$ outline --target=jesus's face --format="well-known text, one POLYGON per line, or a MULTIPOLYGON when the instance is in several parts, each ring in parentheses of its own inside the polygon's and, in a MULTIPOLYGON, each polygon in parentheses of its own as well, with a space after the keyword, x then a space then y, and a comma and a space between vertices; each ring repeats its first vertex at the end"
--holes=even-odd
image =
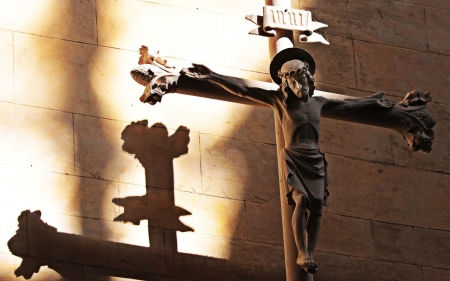
POLYGON ((287 84, 295 96, 302 99, 307 99, 309 96, 309 88, 305 74, 301 72, 300 72, 285 78, 287 83, 287 84))

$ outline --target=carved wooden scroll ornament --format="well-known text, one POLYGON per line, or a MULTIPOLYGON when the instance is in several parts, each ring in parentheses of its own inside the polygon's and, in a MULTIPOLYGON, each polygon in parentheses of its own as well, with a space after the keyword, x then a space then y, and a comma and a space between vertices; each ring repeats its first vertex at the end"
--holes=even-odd
POLYGON ((258 35, 268 37, 272 37, 276 36, 276 29, 298 31, 300 32, 299 41, 306 43, 313 43, 317 42, 328 45, 329 43, 323 36, 315 32, 316 30, 328 27, 328 25, 315 21, 313 21, 311 12, 303 10, 289 8, 289 9, 272 6, 263 6, 263 16, 253 15, 247 15, 246 19, 259 26, 259 27, 249 32, 249 34, 258 35))

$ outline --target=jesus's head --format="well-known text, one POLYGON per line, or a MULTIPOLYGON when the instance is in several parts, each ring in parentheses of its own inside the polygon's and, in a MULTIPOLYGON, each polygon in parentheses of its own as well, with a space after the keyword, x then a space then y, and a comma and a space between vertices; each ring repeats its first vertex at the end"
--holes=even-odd
POLYGON ((286 100, 290 95, 294 95, 299 98, 306 99, 313 95, 315 89, 313 76, 309 73, 309 67, 308 63, 300 60, 294 59, 284 63, 281 68, 278 72, 278 76, 281 80, 280 86, 286 100))

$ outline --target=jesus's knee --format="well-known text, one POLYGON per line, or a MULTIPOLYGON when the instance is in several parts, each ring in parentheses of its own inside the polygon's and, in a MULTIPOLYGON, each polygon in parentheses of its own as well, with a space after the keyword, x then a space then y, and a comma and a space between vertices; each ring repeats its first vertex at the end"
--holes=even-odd
POLYGON ((292 198, 296 205, 305 206, 307 204, 308 198, 303 194, 297 190, 295 189, 293 189, 292 192, 292 198))

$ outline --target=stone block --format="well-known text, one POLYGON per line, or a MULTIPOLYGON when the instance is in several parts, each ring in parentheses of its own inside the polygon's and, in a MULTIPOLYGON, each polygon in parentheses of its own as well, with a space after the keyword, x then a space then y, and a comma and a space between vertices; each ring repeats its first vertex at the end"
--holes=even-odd
POLYGON ((316 64, 315 81, 332 85, 349 88, 356 88, 355 66, 353 45, 351 39, 330 35, 328 38, 331 45, 316 45, 296 43, 294 46, 307 50, 314 58, 316 64))
POLYGON ((0 83, 0 101, 14 102, 14 79, 13 75, 14 71, 13 62, 13 34, 10 32, 0 31, 0 66, 1 64, 0 73, 2 79, 0 83))
POLYGON ((424 7, 422 6, 397 1, 387 0, 376 0, 369 3, 365 1, 348 1, 348 14, 352 37, 359 40, 365 41, 369 41, 377 43, 425 51, 427 50, 427 40, 424 11, 424 7))
MULTIPOLYGON (((201 174, 200 135, 196 133, 192 132, 189 135, 190 141, 187 145, 187 154, 182 155, 174 159, 173 163, 174 171, 174 188, 178 190, 190 191, 197 190, 201 185, 201 174)), ((176 131, 170 128, 169 133, 172 137, 176 131)))
POLYGON ((69 216, 108 220, 112 220, 120 210, 111 202, 113 198, 118 197, 118 188, 117 184, 96 180, 64 175, 55 173, 40 171, 30 168, 21 168, 5 165, 0 165, 0 173, 2 180, 2 185, 3 189, 0 194, 0 206, 14 208, 13 216, 19 216, 20 212, 28 209, 33 210, 40 210, 44 213, 50 212, 57 214, 64 214, 69 216))
POLYGON ((436 267, 446 269, 450 269, 449 260, 450 262, 450 256, 448 249, 450 246, 450 232, 400 225, 373 222, 374 254, 377 259, 390 260, 405 263, 436 267))
POLYGON ((176 131, 167 129, 164 124, 158 123, 145 125, 145 121, 133 124, 79 115, 75 115, 75 155, 77 173, 84 176, 123 182, 169 189, 178 188, 185 190, 194 190, 201 187, 199 141, 198 134, 188 132, 189 128, 181 127, 176 131))
POLYGON ((355 257, 373 258, 373 251, 374 251, 372 239, 371 226, 371 222, 368 220, 364 220, 324 213, 322 219, 322 223, 318 243, 316 249, 319 251, 335 253, 347 255, 355 257))
POLYGON ((450 279, 450 270, 437 269, 437 268, 422 267, 423 277, 423 281, 432 281, 436 280, 443 281, 449 281, 450 279))
POLYGON ((407 280, 416 281, 422 281, 421 268, 417 266, 405 264, 380 261, 375 260, 358 258, 321 252, 319 252, 314 255, 319 265, 319 272, 314 275, 314 281, 326 281, 330 280, 337 281, 355 281, 366 280, 389 281, 407 280))
MULTIPOLYGON (((245 15, 251 14, 250 10, 241 14, 240 18, 224 16, 222 20, 223 28, 223 46, 216 46, 215 50, 209 50, 212 51, 217 51, 216 55, 224 58, 223 65, 230 68, 234 68, 258 72, 269 73, 270 57, 269 48, 264 37, 247 34, 252 30, 259 27, 245 19, 245 15)), ((260 3, 261 7, 257 14, 262 15, 262 8, 263 3, 260 3)), ((236 6, 237 2, 234 3, 236 6)))
MULTIPOLYGON (((218 66, 214 66, 214 65, 210 67, 216 72, 225 75, 237 77, 244 79, 255 80, 266 82, 272 82, 272 80, 269 73, 269 65, 266 66, 259 70, 262 72, 257 72, 240 69, 218 66)), ((182 65, 184 66, 189 65, 189 61, 188 63, 182 65)))
POLYGON ((393 130, 389 129, 342 121, 329 119, 323 119, 321 123, 321 133, 320 148, 327 153, 336 154, 355 158, 407 167, 410 165, 410 152, 407 144, 403 139, 401 135, 393 130))
POLYGON ((449 209, 447 197, 449 186, 448 181, 450 176, 435 173, 361 161, 333 155, 328 155, 330 183, 329 187, 330 193, 330 202, 329 213, 338 214, 359 218, 402 224, 446 230, 450 229, 450 219, 447 214, 449 209))
MULTIPOLYGON (((123 151, 123 147, 122 133, 129 123, 80 115, 74 115, 75 160, 76 170, 77 174, 103 180, 107 180, 137 184, 145 186, 145 170, 140 162, 133 155, 123 151)), ((140 144, 138 148, 145 148, 144 144, 140 144)))
POLYGON ((285 275, 283 251, 282 246, 258 243, 232 239, 227 239, 211 236, 192 233, 179 233, 178 238, 179 243, 177 252, 173 250, 166 250, 168 275, 181 278, 195 279, 200 281, 213 280, 285 280, 285 275), (185 244, 183 241, 189 241, 185 244))
POLYGON ((436 126, 434 127, 435 137, 433 141, 432 151, 429 153, 419 152, 411 154, 411 166, 416 169, 423 170, 436 171, 450 173, 450 168, 448 164, 450 160, 450 152, 448 144, 448 139, 450 136, 450 106, 444 104, 430 103, 427 107, 436 120, 436 126))
POLYGON ((249 202, 245 202, 246 206, 245 211, 246 209, 247 236, 249 241, 268 243, 272 244, 283 245, 283 239, 281 210, 279 205, 261 204, 249 202))
POLYGON ((270 145, 248 141, 242 141, 238 140, 205 135, 200 135, 201 148, 202 182, 202 189, 198 193, 218 197, 279 205, 279 190, 277 166, 276 149, 274 145, 270 145))
MULTIPOLYGON (((212 258, 211 261, 216 261, 220 260, 224 261, 228 259, 232 253, 231 252, 231 246, 234 239, 226 238, 217 236, 209 235, 193 232, 178 232, 176 235, 177 247, 177 251, 170 254, 175 258, 194 256, 212 258)), ((165 243, 166 245, 169 243, 165 243)))
MULTIPOLYGON (((80 216, 85 218, 100 219, 111 221, 114 216, 118 211, 118 208, 112 204, 112 198, 118 196, 118 184, 116 183, 77 177, 72 177, 68 178, 58 179, 58 182, 51 187, 54 189, 60 181, 62 186, 66 187, 64 199, 68 201, 64 203, 67 209, 65 212, 57 212, 59 213, 80 216)), ((62 209, 63 203, 55 204, 55 205, 62 209)))
POLYGON ((450 63, 450 57, 383 45, 374 44, 360 41, 355 41, 356 63, 356 72, 358 89, 375 92, 380 91, 396 96, 403 97, 408 92, 414 89, 419 89, 423 91, 429 91, 434 101, 444 103, 450 103, 450 99, 447 93, 450 86, 450 80, 447 75, 450 63))
MULTIPOLYGON (((447 21, 450 15, 450 11, 448 10, 439 9, 426 7, 425 10, 427 30, 427 34, 429 50, 432 52, 449 55, 450 53, 450 47, 447 45, 450 40, 450 23, 447 21)), ((450 4, 449 7, 450 10, 450 4)))
POLYGON ((345 37, 351 37, 350 28, 348 18, 347 3, 349 2, 343 1, 334 1, 332 2, 324 0, 304 0, 300 1, 300 9, 311 11, 314 20, 327 24, 328 28, 324 29, 326 34, 330 34, 345 37))
POLYGON ((15 74, 16 102, 24 104, 93 116, 105 117, 111 119, 130 121, 146 118, 148 108, 136 98, 135 93, 142 93, 141 87, 131 79, 129 72, 136 63, 136 54, 130 52, 60 40, 23 34, 15 34, 15 74))
POLYGON ((273 110, 266 108, 254 107, 252 106, 202 98, 198 97, 191 97, 183 95, 169 95, 164 97, 162 103, 154 106, 149 109, 149 123, 161 122, 170 128, 175 128, 180 125, 186 126, 194 132, 199 132, 212 135, 265 143, 275 143, 275 130, 273 110))
POLYGON ((83 270, 81 265, 70 264, 57 261, 45 260, 27 257, 24 259, 8 254, 0 254, 0 262, 2 265, 0 268, 0 280, 17 280, 25 278, 40 281, 60 281, 64 276, 64 280, 83 281, 83 270), (37 268, 40 272, 32 272, 36 265, 42 265, 37 268))
POLYGON ((369 96, 375 94, 375 92, 369 91, 364 91, 351 88, 341 87, 333 85, 327 84, 325 80, 323 83, 319 82, 315 82, 316 90, 333 93, 343 95, 359 97, 364 97, 369 96))
POLYGON ((2 117, 0 121, 0 138, 3 140, 0 144, 0 163, 25 167, 29 167, 62 173, 73 173, 73 120, 71 114, 58 111, 19 105, 15 105, 11 103, 0 102, 0 109, 2 113, 2 117))
POLYGON ((448 1, 444 0, 405 0, 404 2, 414 3, 416 4, 433 7, 435 8, 444 9, 450 10, 450 4, 448 1))
POLYGON ((20 0, 12 2, 4 2, 0 3, 0 28, 21 32, 62 39, 93 44, 97 43, 96 9, 94 0, 58 1, 35 0, 31 3, 25 0, 20 0))
POLYGON ((176 204, 192 213, 190 216, 184 216, 179 218, 188 225, 190 225, 194 229, 195 233, 199 233, 217 236, 239 239, 247 239, 248 226, 245 221, 246 209, 244 206, 244 202, 217 197, 201 195, 193 193, 181 192, 177 191, 175 194, 176 204))

